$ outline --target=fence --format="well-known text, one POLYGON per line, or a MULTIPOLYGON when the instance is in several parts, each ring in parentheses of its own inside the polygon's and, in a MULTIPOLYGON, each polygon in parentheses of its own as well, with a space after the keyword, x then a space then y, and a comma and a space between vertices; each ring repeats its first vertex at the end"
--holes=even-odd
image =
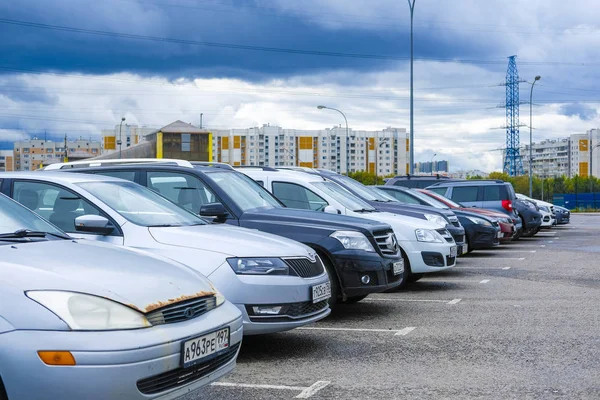
POLYGON ((600 209, 600 193, 593 192, 595 193, 586 193, 564 194, 555 194, 553 198, 553 204, 567 208, 571 210, 576 209, 600 209))

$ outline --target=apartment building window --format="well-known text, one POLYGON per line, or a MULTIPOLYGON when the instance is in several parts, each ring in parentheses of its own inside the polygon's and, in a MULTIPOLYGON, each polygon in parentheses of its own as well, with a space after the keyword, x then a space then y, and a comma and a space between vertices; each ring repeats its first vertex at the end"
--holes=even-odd
POLYGON ((51 148, 47 148, 46 151, 46 153, 52 153, 53 151, 53 149, 51 148))
POLYGON ((96 154, 98 151, 98 149, 94 148, 92 150, 92 154, 96 154))
POLYGON ((191 150, 191 134, 181 134, 181 151, 184 152, 190 152, 191 150))
POLYGON ((23 148, 23 153, 29 153, 29 148, 23 148))
POLYGON ((28 157, 29 159, 29 155, 27 154, 23 156, 23 157, 27 159, 28 157))

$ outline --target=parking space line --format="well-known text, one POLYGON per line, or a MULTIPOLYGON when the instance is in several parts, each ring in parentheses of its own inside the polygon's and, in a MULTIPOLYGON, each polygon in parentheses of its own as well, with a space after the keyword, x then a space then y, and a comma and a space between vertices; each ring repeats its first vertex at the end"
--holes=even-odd
POLYGON ((399 331, 394 335, 396 336, 404 336, 416 329, 416 327, 407 327, 399 331))
POLYGON ((233 383, 227 382, 213 382, 210 386, 232 387, 236 387, 258 389, 285 390, 302 391, 309 389, 306 387, 301 387, 280 385, 258 384, 233 383))
POLYGON ((327 386, 332 383, 329 381, 318 381, 312 385, 301 392, 296 398, 309 398, 327 386))
POLYGON ((295 329, 295 331, 302 330, 313 330, 332 331, 361 332, 384 333, 392 333, 396 334, 405 335, 416 328, 412 327, 409 327, 398 330, 390 329, 380 329, 344 328, 322 327, 300 327, 295 329), (401 333, 405 331, 407 333, 401 333), (405 330, 410 329, 407 331, 405 330))
POLYGON ((511 269, 510 265, 509 267, 505 267, 501 269, 503 270, 510 270, 511 269))
POLYGON ((459 299, 454 299, 448 302, 447 304, 459 304, 457 303, 461 302, 462 299, 458 298, 459 299))
POLYGON ((486 284, 490 282, 490 281, 489 279, 486 279, 482 280, 478 283, 482 284, 486 284))
MULTIPOLYGON (((486 267, 472 266, 474 267, 468 266, 462 266, 460 267, 456 267, 454 268, 461 269, 465 269, 484 270, 494 270, 505 269, 505 267, 486 267)), ((518 260, 522 260, 520 259, 515 259, 518 260)))
POLYGON ((489 251, 494 251, 498 252, 494 254, 505 253, 535 253, 538 251, 536 250, 517 250, 507 249, 497 250, 493 249, 495 250, 486 250, 489 251))
POLYGON ((392 298, 383 298, 373 297, 369 297, 363 300, 364 301, 384 301, 412 302, 435 302, 446 303, 449 301, 448 300, 426 299, 414 299, 392 298))
MULTIPOLYGON (((517 257, 512 258, 510 257, 505 257, 491 256, 489 257, 475 257, 470 259, 474 260, 478 260, 476 261, 483 260, 496 260, 500 261, 513 260, 517 260, 521 261, 526 259, 522 257, 517 258, 517 257)), ((468 268, 470 267, 464 266, 456 266, 453 268, 468 268)))

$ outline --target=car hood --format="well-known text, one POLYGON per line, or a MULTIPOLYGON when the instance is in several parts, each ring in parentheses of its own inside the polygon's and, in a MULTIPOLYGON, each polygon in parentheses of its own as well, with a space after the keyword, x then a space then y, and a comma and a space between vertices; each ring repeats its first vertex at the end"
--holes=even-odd
POLYGON ((389 226, 384 223, 374 221, 368 218, 356 217, 305 210, 300 210, 288 208, 274 208, 258 212, 248 212, 243 215, 244 219, 280 225, 287 225, 291 228, 295 226, 305 226, 320 230, 327 236, 337 230, 349 229, 358 230, 363 232, 370 232, 389 229, 389 226))
POLYGON ((443 228, 429 221, 386 212, 373 212, 371 213, 364 213, 360 216, 389 224, 391 226, 399 241, 408 240, 416 240, 414 232, 415 229, 426 229, 435 230, 443 228))
POLYGON ((454 214, 451 210, 447 210, 435 208, 431 206, 420 205, 410 204, 405 204, 397 202, 390 202, 386 203, 376 202, 368 202, 373 206, 387 212, 396 213, 396 210, 407 212, 403 215, 408 215, 411 213, 417 215, 431 214, 440 215, 447 217, 453 216, 454 214))
POLYGON ((511 218, 506 214, 490 210, 477 208, 471 207, 473 208, 461 208, 461 211, 483 215, 494 218, 511 218))
POLYGON ((185 266, 145 252, 107 244, 95 241, 77 240, 51 240, 42 242, 22 243, 0 246, 0 268, 2 272, 0 284, 20 293, 32 290, 54 290, 80 292, 110 299, 129 306, 145 313, 168 304, 187 299, 215 293, 215 289, 208 279, 185 266))
POLYGON ((221 254, 227 257, 296 257, 312 255, 314 251, 302 244, 290 239, 256 230, 237 227, 229 225, 211 224, 203 225, 176 227, 149 227, 149 232, 157 242, 168 245, 196 249, 221 254))

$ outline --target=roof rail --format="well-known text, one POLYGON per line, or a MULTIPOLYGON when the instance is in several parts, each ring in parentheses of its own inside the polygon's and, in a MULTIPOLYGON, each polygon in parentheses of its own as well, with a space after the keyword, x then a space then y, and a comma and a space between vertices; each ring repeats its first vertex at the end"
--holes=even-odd
POLYGON ((260 169, 260 170, 273 172, 278 171, 278 168, 276 168, 268 166, 262 166, 249 165, 245 166, 236 166, 233 168, 238 169, 260 169))
POLYGON ((319 170, 317 169, 307 167, 293 166, 278 166, 280 167, 275 167, 276 169, 281 170, 285 170, 300 171, 310 173, 319 173, 319 170))
POLYGON ((196 166, 209 167, 225 169, 231 170, 235 169, 229 164, 220 162, 196 161, 193 161, 191 162, 190 162, 192 166, 196 166))
POLYGON ((194 166, 189 161, 176 159, 138 158, 140 159, 118 159, 96 160, 84 160, 71 162, 50 164, 41 169, 45 171, 75 168, 100 167, 115 165, 149 164, 173 164, 184 167, 192 168, 194 166))

